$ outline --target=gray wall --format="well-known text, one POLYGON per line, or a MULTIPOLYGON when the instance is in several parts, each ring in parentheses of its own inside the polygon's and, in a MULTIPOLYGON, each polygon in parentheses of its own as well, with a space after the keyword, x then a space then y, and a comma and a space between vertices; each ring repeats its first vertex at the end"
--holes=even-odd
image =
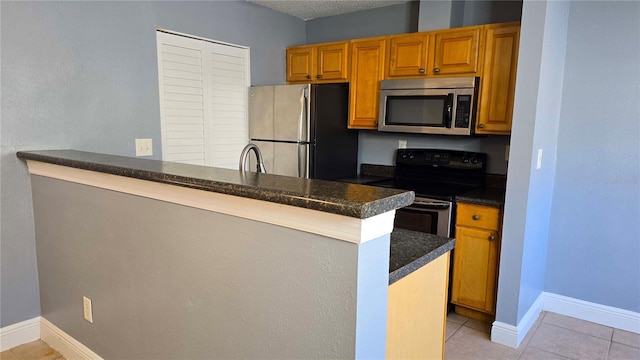
POLYGON ((42 316, 104 358, 121 359, 227 359, 316 358, 320 359, 381 358, 385 352, 389 241, 388 235, 360 245, 286 228, 146 198, 33 175, 32 180, 42 316), (83 320, 82 296, 92 299, 93 324, 83 320))
POLYGON ((463 6, 458 5, 462 2, 444 1, 420 1, 420 7, 418 19, 418 31, 425 31, 443 29, 451 27, 451 23, 458 25, 456 20, 453 18, 464 14, 460 11, 463 6))
POLYGON ((640 267, 637 262, 640 251, 640 127, 639 86, 640 64, 640 2, 550 2, 526 1, 523 10, 521 50, 516 98, 516 112, 512 137, 512 165, 509 169, 498 297, 498 320, 514 325, 520 321, 535 297, 544 291, 634 312, 640 312, 640 267), (535 171, 535 154, 540 146, 544 148, 543 169, 535 171), (612 113, 606 104, 618 103, 612 113), (560 88, 562 92, 559 105, 556 95, 560 88), (514 161, 522 162, 522 166, 515 166, 514 161), (566 37, 566 49, 561 47, 566 37))
POLYGON ((428 1, 424 0, 420 2, 420 9, 418 19, 418 27, 419 31, 424 31, 485 24, 518 21, 520 20, 522 11, 522 0, 466 0, 428 1))
POLYGON ((531 2, 527 1, 522 21, 521 44, 519 57, 511 151, 512 160, 508 175, 501 256, 497 321, 516 325, 544 289, 544 283, 548 233, 556 163, 557 138, 562 92, 569 2, 531 2), (538 149, 543 149, 542 167, 536 170, 536 158, 538 149))
POLYGON ((549 234, 549 247, 545 285, 546 291, 640 313, 640 46, 640 2, 608 2, 571 2, 561 118, 559 124, 557 165, 549 234), (615 104, 614 111, 610 111, 608 104, 615 104))
POLYGON ((373 9, 340 15, 314 19, 306 21, 307 44, 336 41, 404 33, 417 31, 418 2, 414 1, 403 4, 373 9))
POLYGON ((3 2, 1 6, 1 101, 2 113, 1 134, 1 236, 1 327, 40 315, 31 197, 26 167, 15 156, 15 151, 22 149, 69 148, 129 156, 134 156, 134 138, 153 138, 155 157, 157 159, 161 149, 155 29, 159 27, 251 47, 251 71, 253 84, 284 83, 284 50, 288 46, 305 42, 305 24, 302 20, 242 1, 208 2, 3 2))

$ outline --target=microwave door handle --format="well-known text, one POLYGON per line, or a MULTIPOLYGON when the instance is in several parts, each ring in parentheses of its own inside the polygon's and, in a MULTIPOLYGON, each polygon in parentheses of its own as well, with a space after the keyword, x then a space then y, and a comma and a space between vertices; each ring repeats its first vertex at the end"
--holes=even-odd
POLYGON ((452 120, 453 104, 454 94, 450 92, 447 96, 446 106, 445 113, 445 127, 447 128, 451 128, 452 126, 452 120))

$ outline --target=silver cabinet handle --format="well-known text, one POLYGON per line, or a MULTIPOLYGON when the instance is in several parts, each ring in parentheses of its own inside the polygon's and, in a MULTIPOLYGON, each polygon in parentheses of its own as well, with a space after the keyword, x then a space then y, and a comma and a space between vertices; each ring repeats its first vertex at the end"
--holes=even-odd
POLYGON ((478 124, 478 128, 482 129, 483 127, 484 129, 484 124, 478 124))
POLYGON ((322 77, 322 75, 318 74, 316 77, 319 79, 323 78, 322 77))
POLYGON ((492 241, 495 240, 495 236, 494 235, 490 235, 488 238, 488 240, 492 241))
POLYGON ((425 73, 425 69, 421 68, 417 71, 420 73, 425 73))
POLYGON ((433 71, 435 72, 433 73, 439 73, 440 72, 440 68, 435 67, 433 71))
POLYGON ((475 222, 476 221, 480 219, 480 216, 478 215, 473 215, 472 218, 475 222))
POLYGON ((307 79, 311 79, 312 78, 311 75, 307 75, 306 77, 307 79))

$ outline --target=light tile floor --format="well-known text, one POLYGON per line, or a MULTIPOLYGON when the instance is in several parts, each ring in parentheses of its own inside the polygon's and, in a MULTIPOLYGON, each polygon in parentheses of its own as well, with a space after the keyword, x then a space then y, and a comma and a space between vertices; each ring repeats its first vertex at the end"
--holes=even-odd
POLYGON ((526 360, 554 359, 563 360, 571 359, 578 360, 640 360, 640 335, 633 333, 549 312, 543 312, 517 349, 490 342, 490 325, 476 320, 466 318, 453 313, 448 316, 447 320, 445 350, 445 360, 484 359, 496 360, 501 359, 526 360))
MULTIPOLYGON (((445 350, 445 360, 476 360, 480 359, 495 360, 505 359, 514 360, 565 360, 569 359, 580 360, 640 360, 640 335, 553 313, 543 312, 517 350, 490 341, 490 324, 460 316, 452 313, 447 319, 445 350)), ((0 353, 0 360, 65 360, 62 355, 48 346, 45 342, 38 340, 0 353)))

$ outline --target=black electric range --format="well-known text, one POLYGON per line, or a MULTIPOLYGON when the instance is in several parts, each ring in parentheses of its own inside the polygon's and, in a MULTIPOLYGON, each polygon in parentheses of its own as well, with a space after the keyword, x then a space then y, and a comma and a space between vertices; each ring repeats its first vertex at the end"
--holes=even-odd
POLYGON ((396 155, 396 175, 394 179, 380 181, 369 184, 371 185, 415 191, 416 198, 427 198, 448 201, 453 201, 454 196, 482 187, 486 170, 487 154, 474 152, 436 149, 398 149, 396 155))
POLYGON ((473 152, 435 149, 398 149, 396 155, 396 175, 394 179, 386 180, 370 183, 370 185, 394 188, 414 191, 416 195, 412 205, 396 210, 394 227, 423 232, 452 238, 454 232, 453 221, 455 217, 455 209, 454 202, 455 196, 482 187, 486 169, 487 158, 486 154, 473 152))

